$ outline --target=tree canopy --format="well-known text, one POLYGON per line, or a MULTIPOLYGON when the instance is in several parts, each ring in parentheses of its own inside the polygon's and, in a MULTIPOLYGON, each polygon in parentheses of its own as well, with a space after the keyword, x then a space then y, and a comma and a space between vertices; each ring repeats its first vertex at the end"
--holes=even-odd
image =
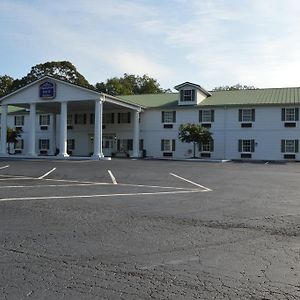
POLYGON ((193 143, 193 157, 195 157, 195 152, 196 144, 207 143, 212 139, 212 135, 208 129, 204 127, 199 124, 187 123, 183 124, 181 124, 179 128, 179 132, 178 136, 180 141, 187 143, 193 143))
POLYGON ((222 86, 216 87, 212 90, 215 91, 226 91, 239 90, 256 89, 257 89, 256 87, 252 86, 237 84, 236 85, 230 86, 222 86))
POLYGON ((7 75, 2 75, 4 76, 0 76, 0 97, 1 97, 7 94, 12 90, 14 79, 11 77, 7 75))
POLYGON ((15 90, 24 86, 30 83, 47 75, 63 80, 67 81, 71 83, 90 88, 93 88, 85 78, 83 75, 78 72, 76 68, 71 62, 65 61, 51 61, 53 62, 48 62, 36 65, 32 67, 30 72, 26 76, 21 79, 16 79, 13 83, 12 89, 15 90))
POLYGON ((97 91, 106 93, 114 96, 121 95, 149 94, 154 94, 167 92, 167 90, 163 90, 157 80, 146 75, 141 76, 124 73, 124 77, 115 77, 107 79, 106 82, 100 82, 95 85, 97 91))

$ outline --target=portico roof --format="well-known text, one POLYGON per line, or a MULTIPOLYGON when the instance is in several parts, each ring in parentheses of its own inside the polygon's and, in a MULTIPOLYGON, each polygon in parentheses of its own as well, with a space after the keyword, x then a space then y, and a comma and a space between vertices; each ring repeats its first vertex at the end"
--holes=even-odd
POLYGON ((38 79, 27 85, 2 97, 0 100, 0 104, 3 105, 3 104, 12 105, 20 107, 27 107, 31 103, 43 104, 45 107, 49 106, 56 107, 59 103, 64 101, 73 103, 77 102, 77 106, 80 106, 80 101, 82 105, 83 104, 92 104, 93 100, 102 99, 106 104, 106 106, 122 106, 120 107, 141 111, 144 107, 141 105, 133 102, 129 100, 122 99, 104 93, 100 93, 94 90, 74 84, 68 82, 63 80, 52 77, 48 75, 38 79), (57 86, 57 92, 56 96, 52 99, 41 99, 39 96, 39 87, 42 83, 48 81, 54 82, 57 86), (52 104, 56 103, 56 105, 52 104))

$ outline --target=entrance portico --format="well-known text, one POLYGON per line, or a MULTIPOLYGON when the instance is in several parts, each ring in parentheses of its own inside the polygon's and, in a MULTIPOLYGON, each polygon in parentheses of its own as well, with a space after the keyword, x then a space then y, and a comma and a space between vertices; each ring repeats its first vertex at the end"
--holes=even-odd
POLYGON ((127 102, 118 98, 81 87, 47 76, 46 76, 2 98, 0 103, 2 111, 1 118, 1 139, 0 156, 8 156, 6 134, 8 127, 15 127, 7 123, 8 109, 9 105, 24 108, 26 124, 22 124, 22 139, 24 139, 24 151, 22 151, 22 156, 36 157, 44 153, 48 155, 56 155, 57 158, 69 158, 68 143, 71 137, 74 144, 74 135, 77 140, 77 149, 86 147, 86 151, 80 150, 74 151, 75 155, 89 155, 88 144, 90 130, 92 130, 93 136, 93 148, 90 154, 91 158, 96 160, 104 158, 102 146, 103 130, 103 112, 106 108, 111 111, 131 111, 133 116, 132 119, 133 126, 124 126, 120 124, 112 126, 114 132, 109 132, 116 137, 118 133, 118 129, 131 130, 128 134, 132 137, 133 143, 132 156, 139 157, 139 140, 140 134, 139 117, 142 107, 136 104, 127 102), (76 130, 71 131, 69 121, 69 116, 71 112, 75 118, 75 123, 76 130), (85 121, 83 122, 86 126, 80 125, 79 119, 81 112, 85 112, 84 115, 85 121), (47 124, 43 125, 41 116, 47 114, 49 115, 47 124), (40 151, 44 146, 48 151, 40 151), (85 122, 88 115, 90 123, 85 122))

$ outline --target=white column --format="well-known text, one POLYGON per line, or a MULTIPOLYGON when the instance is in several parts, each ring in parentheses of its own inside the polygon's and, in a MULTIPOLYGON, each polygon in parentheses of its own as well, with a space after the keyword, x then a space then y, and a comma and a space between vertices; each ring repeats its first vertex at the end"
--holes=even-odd
POLYGON ((36 152, 36 104, 31 102, 30 107, 29 120, 30 124, 29 129, 29 143, 28 154, 32 156, 36 156, 37 155, 36 152))
POLYGON ((94 152, 92 158, 96 160, 104 157, 102 149, 102 118, 103 106, 103 102, 101 99, 97 99, 96 101, 95 99, 95 118, 94 137, 94 152))
POLYGON ((3 156, 7 155, 7 120, 8 106, 6 105, 1 105, 2 110, 1 115, 1 155, 3 156))
POLYGON ((67 153, 67 102, 61 102, 60 122, 60 151, 58 155, 58 157, 64 158, 69 156, 67 153))
POLYGON ((139 135, 140 131, 139 124, 139 113, 138 111, 134 111, 133 118, 133 157, 138 157, 140 156, 139 149, 139 135))
POLYGON ((56 115, 54 112, 52 115, 52 138, 51 136, 52 142, 52 150, 54 156, 56 152, 56 115))

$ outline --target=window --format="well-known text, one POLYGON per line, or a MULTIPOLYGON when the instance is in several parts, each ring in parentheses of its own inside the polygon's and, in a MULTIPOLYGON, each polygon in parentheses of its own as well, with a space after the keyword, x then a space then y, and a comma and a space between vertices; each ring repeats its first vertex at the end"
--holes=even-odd
POLYGON ((49 150, 49 139, 40 139, 39 142, 39 149, 42 150, 49 150))
POLYGON ((255 140, 252 140, 249 139, 245 140, 239 140, 239 152, 246 153, 252 153, 254 152, 255 140))
POLYGON ((117 142, 117 151, 122 151, 120 152, 127 151, 132 151, 133 149, 133 140, 131 139, 118 139, 117 142))
POLYGON ((162 111, 162 123, 175 123, 176 121, 176 111, 162 111))
POLYGON ((162 139, 161 142, 161 151, 175 151, 175 139, 162 139))
POLYGON ((79 125, 83 125, 86 124, 86 114, 84 113, 82 114, 75 114, 75 124, 79 125))
POLYGON ((299 140, 281 140, 281 152, 286 153, 298 153, 299 145, 299 140))
POLYGON ((282 121, 291 122, 299 121, 299 108, 283 108, 282 111, 282 121))
POLYGON ((95 115, 96 114, 92 113, 90 115, 90 124, 95 124, 95 115))
MULTIPOLYGON (((106 124, 113 124, 114 122, 114 113, 104 113, 103 116, 103 123, 106 124)), ((128 119, 128 116, 127 117, 128 119)))
POLYGON ((23 126, 24 124, 24 116, 15 116, 15 126, 23 126))
POLYGON ((255 120, 255 109, 239 109, 239 122, 254 122, 255 120))
POLYGON ((73 115, 72 114, 68 114, 67 117, 67 126, 72 126, 73 124, 73 115))
POLYGON ((24 140, 22 139, 18 139, 16 143, 14 145, 14 149, 16 150, 20 150, 24 149, 24 140))
POLYGON ((199 122, 202 123, 209 123, 214 122, 214 110, 200 110, 199 113, 199 122))
POLYGON ((45 126, 50 125, 50 115, 40 115, 39 118, 40 126, 45 126))
POLYGON ((195 100, 195 90, 181 90, 180 93, 180 101, 183 102, 194 102, 195 100))
POLYGON ((75 146, 75 140, 73 139, 67 139, 67 149, 70 150, 74 150, 75 146))
POLYGON ((199 144, 199 151, 202 152, 213 152, 214 150, 214 140, 210 140, 209 142, 205 143, 203 143, 199 144))
POLYGON ((127 113, 118 113, 118 121, 119 125, 121 123, 130 123, 131 120, 131 116, 130 112, 125 112, 127 113))

